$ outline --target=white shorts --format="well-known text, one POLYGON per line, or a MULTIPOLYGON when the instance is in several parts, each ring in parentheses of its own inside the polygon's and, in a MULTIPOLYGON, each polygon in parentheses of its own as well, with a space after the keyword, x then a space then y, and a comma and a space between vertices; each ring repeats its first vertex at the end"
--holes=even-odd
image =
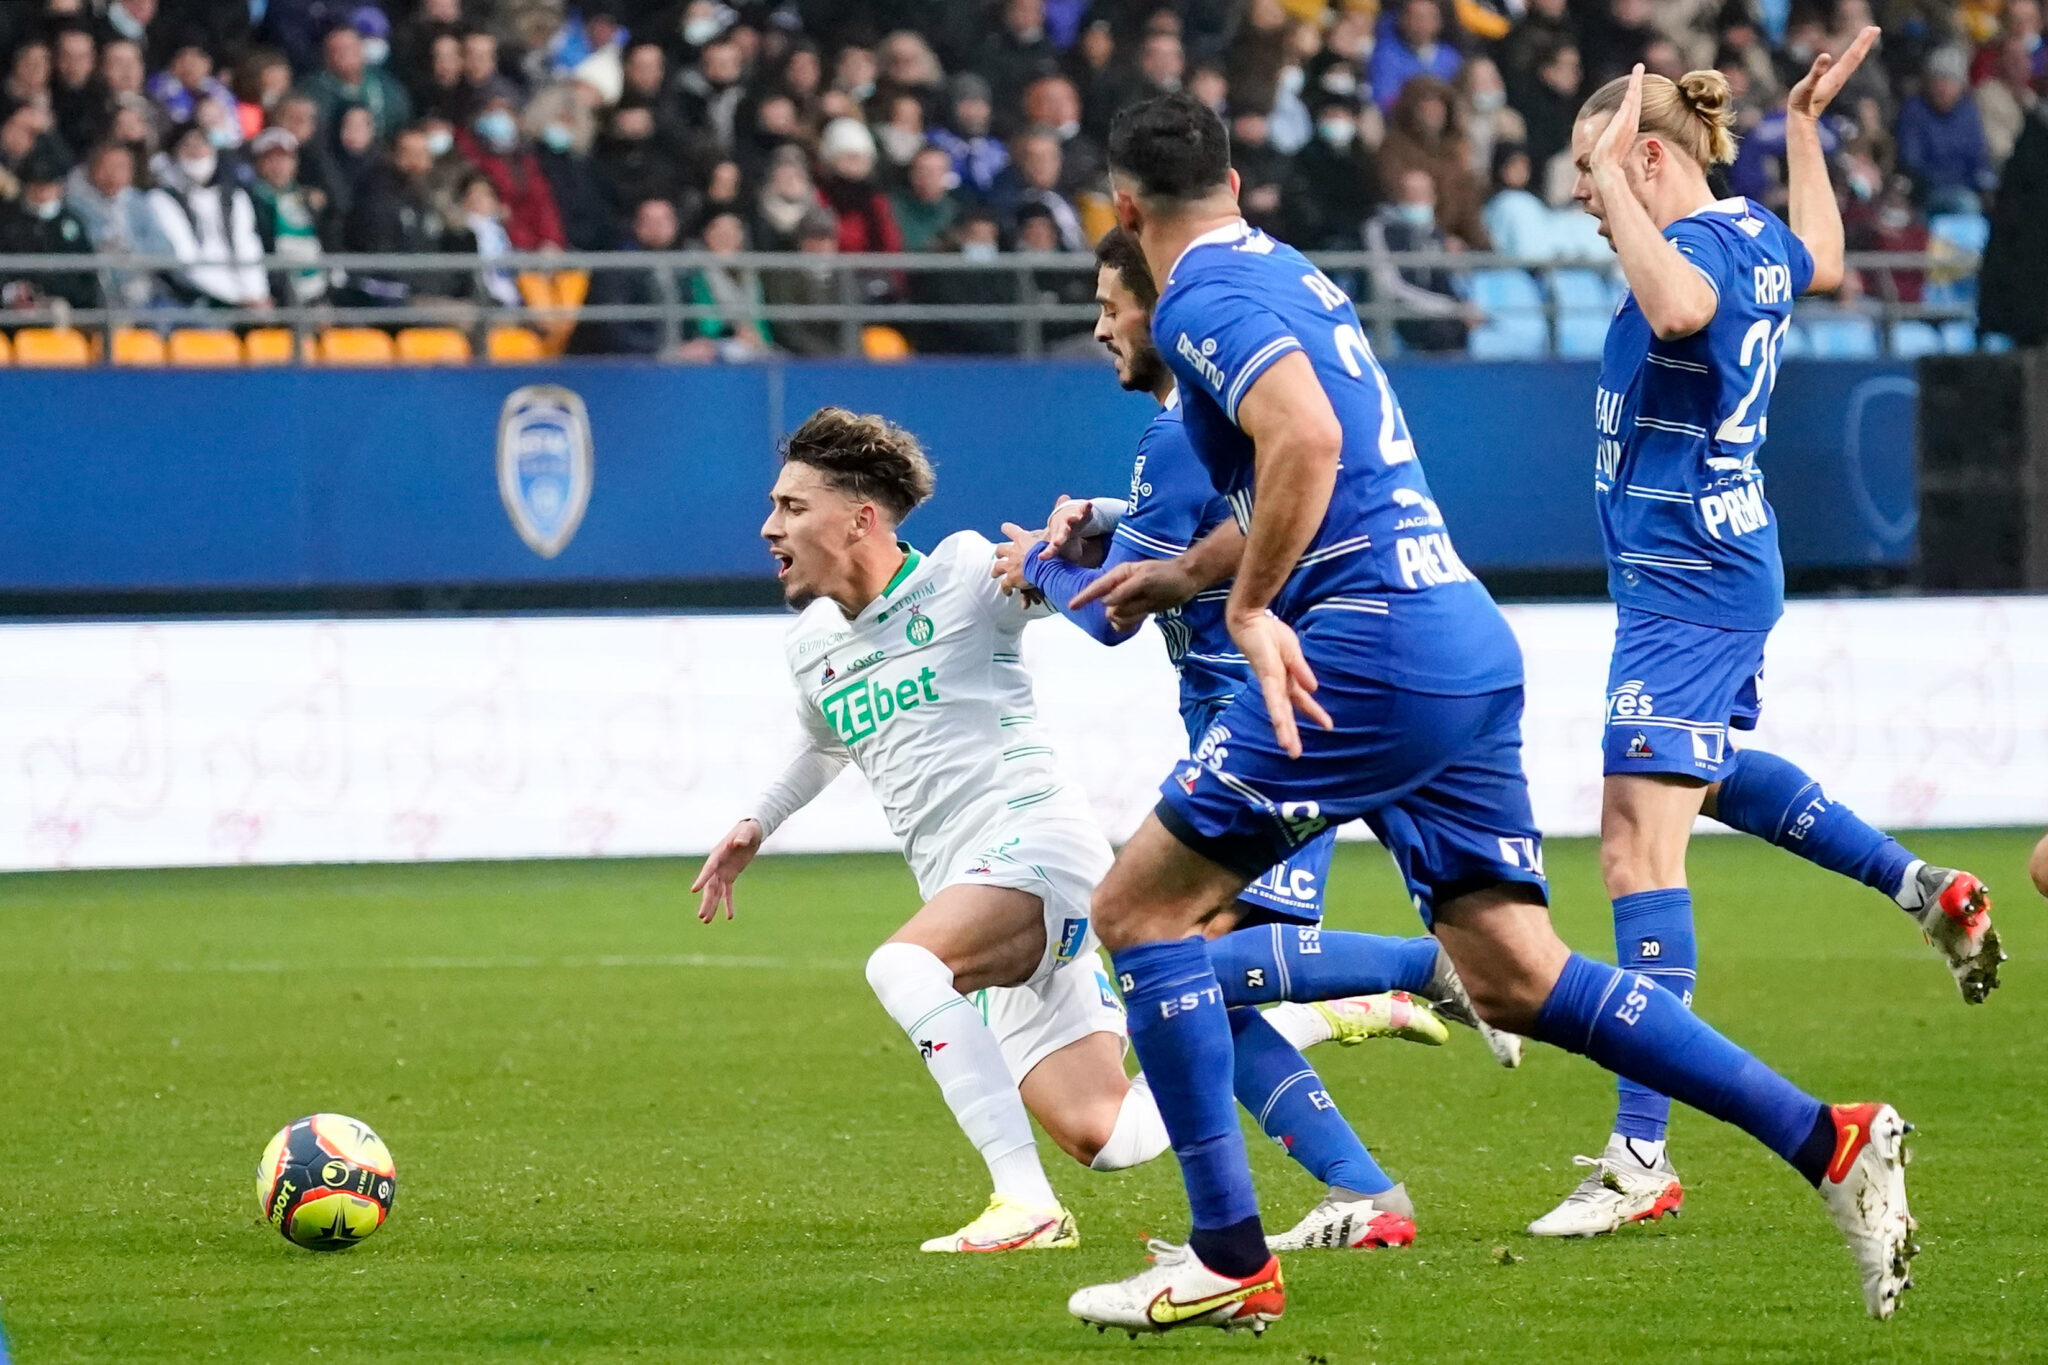
POLYGON ((996 1036, 1014 1081, 1020 1085, 1034 1067, 1052 1053, 1094 1033, 1109 1033, 1121 1040, 1127 1037, 1125 1013, 1091 932, 1084 953, 1065 962, 1041 985, 989 989, 975 992, 970 998, 996 1036))
POLYGON ((1096 943, 1089 920, 1093 892, 1113 863, 1113 851, 1091 818, 1062 815, 1017 819, 999 824, 953 865, 943 885, 982 885, 1022 890, 1038 897, 1042 901, 1046 943, 1040 961, 1024 986, 1045 984, 1059 968, 1088 954, 1096 943))

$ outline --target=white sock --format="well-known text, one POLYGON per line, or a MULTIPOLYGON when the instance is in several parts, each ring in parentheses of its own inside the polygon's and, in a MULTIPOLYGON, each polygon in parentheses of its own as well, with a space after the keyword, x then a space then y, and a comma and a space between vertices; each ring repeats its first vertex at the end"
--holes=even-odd
POLYGON ((1646 1168, 1655 1168, 1663 1159, 1667 1141, 1629 1138, 1616 1133, 1610 1136, 1608 1151, 1622 1153, 1638 1164, 1646 1168))
POLYGON ((1120 1108, 1111 1136, 1090 1164, 1097 1171, 1121 1170, 1148 1162, 1168 1149, 1170 1141, 1148 1081, 1142 1073, 1134 1078, 1120 1108))
POLYGON ((888 943, 874 951, 867 963, 866 978, 885 1009, 917 1045, 958 1124, 986 1161, 997 1194, 1034 1208, 1054 1208, 1059 1202, 1044 1175, 1027 1114, 994 1034, 969 1001, 954 989, 952 973, 931 951, 913 944, 888 943))
POLYGON ((1311 1046, 1330 1041, 1333 1036, 1327 1019, 1308 1004, 1285 1002, 1270 1007, 1263 1012, 1263 1019, 1298 1051, 1304 1051, 1311 1046))
POLYGON ((1914 859, 1906 868, 1899 889, 1893 893, 1894 901, 1911 914, 1924 908, 1924 899, 1918 877, 1919 871, 1926 865, 1924 860, 1914 859))

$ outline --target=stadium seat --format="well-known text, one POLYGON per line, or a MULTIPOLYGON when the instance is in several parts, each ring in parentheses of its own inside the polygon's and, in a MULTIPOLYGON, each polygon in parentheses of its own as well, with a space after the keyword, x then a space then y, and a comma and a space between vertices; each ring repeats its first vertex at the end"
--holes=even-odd
MULTIPOLYGON (((271 327, 251 330, 243 340, 245 360, 249 366, 291 365, 294 359, 294 333, 288 328, 271 327)), ((306 359, 313 359, 316 351, 312 338, 308 338, 306 359)))
POLYGON ((1523 270, 1481 270, 1470 275, 1471 299, 1486 315, 1486 321, 1471 332, 1468 343, 1469 354, 1478 359, 1515 359, 1541 357, 1548 349, 1549 334, 1542 295, 1533 277, 1523 270))
POLYGON ((500 326, 490 329, 487 338, 487 354, 490 360, 497 363, 534 363, 546 359, 544 343, 538 334, 524 326, 500 326))
POLYGON ((379 329, 363 327, 333 327, 323 333, 318 344, 318 359, 325 364, 347 366, 375 366, 394 364, 395 353, 391 337, 379 329))
POLYGON ((1558 307, 1558 354, 1572 358, 1598 357, 1603 351, 1607 331, 1622 291, 1618 283, 1600 272, 1583 269, 1567 269, 1551 272, 1549 278, 1550 292, 1558 307))
POLYGON ((879 361, 895 361, 905 359, 912 355, 912 348, 903 333, 894 327, 879 325, 864 326, 861 333, 862 351, 867 359, 879 361))
POLYGON ((396 339, 396 356, 401 364, 467 364, 472 357, 472 350, 466 335, 458 329, 447 327, 413 327, 400 330, 396 339))
POLYGON ((1894 358, 1909 359, 1941 352, 1943 348, 1940 334, 1932 324, 1917 320, 1908 320, 1895 323, 1891 337, 1891 351, 1894 358))
POLYGON ((0 332, 0 365, 11 364, 13 360, 13 344, 4 332, 0 332))
POLYGON ((1861 359, 1878 357, 1880 349, 1876 325, 1871 319, 1858 316, 1830 315, 1813 318, 1801 324, 1817 358, 1861 359))
POLYGON ((15 363, 27 367, 75 367, 90 364, 93 350, 83 333, 73 328, 25 328, 16 333, 14 340, 15 363))
POLYGON ((1984 215, 1972 213, 1935 214, 1928 222, 1930 239, 1973 255, 1981 255, 1987 245, 1990 230, 1988 220, 1984 215))
POLYGON ((113 333, 111 358, 114 365, 132 367, 158 367, 166 364, 166 350, 163 338, 154 331, 138 328, 119 328, 113 333))
POLYGON ((240 366, 244 360, 243 343, 234 332, 223 329, 195 329, 178 329, 169 336, 167 352, 171 365, 194 367, 225 367, 240 366))
POLYGON ((1780 359, 1796 357, 1808 357, 1815 354, 1814 343, 1803 324, 1795 322, 1788 326, 1779 344, 1778 355, 1780 359))
POLYGON ((2009 352, 2014 348, 2012 337, 2002 333, 1983 333, 1978 336, 1979 349, 1988 354, 2001 354, 2009 352))
POLYGON ((1940 329, 1944 352, 1954 354, 1974 353, 1978 348, 1977 332, 1973 324, 1966 320, 1956 319, 1943 324, 1940 329))

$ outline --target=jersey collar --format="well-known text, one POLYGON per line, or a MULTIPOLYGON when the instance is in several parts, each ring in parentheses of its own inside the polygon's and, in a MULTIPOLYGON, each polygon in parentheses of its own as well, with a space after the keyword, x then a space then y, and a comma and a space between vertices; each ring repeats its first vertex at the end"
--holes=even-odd
POLYGON ((918 550, 907 542, 898 540, 897 546, 905 555, 904 562, 879 595, 864 608, 856 619, 866 618, 883 606, 893 594, 921 564, 923 557, 918 550))
POLYGON ((1169 269, 1165 287, 1170 286, 1179 266, 1189 253, 1200 247, 1211 245, 1230 245, 1242 240, 1251 232, 1250 225, 1241 217, 1231 223, 1225 224, 1202 234, 1191 241, 1169 269))
POLYGON ((1720 213, 1725 215, 1746 216, 1748 211, 1748 201, 1741 197, 1730 197, 1714 201, 1685 216, 1692 217, 1712 213, 1720 213))

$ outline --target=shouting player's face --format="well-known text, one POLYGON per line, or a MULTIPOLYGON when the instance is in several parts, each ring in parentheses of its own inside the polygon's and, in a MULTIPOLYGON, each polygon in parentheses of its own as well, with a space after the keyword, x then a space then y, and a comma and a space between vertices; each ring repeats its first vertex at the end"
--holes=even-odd
POLYGON ((1150 333, 1150 313, 1124 284, 1117 269, 1106 266, 1099 268, 1096 296, 1101 312, 1093 334, 1114 359, 1120 384, 1125 390, 1158 393, 1167 383, 1167 370, 1152 341, 1150 333))
POLYGON ((778 565, 778 575, 787 603, 800 610, 821 597, 834 595, 846 587, 852 578, 854 546, 872 532, 875 519, 873 507, 831 486, 815 467, 800 463, 785 463, 771 493, 771 512, 760 531, 778 565))

